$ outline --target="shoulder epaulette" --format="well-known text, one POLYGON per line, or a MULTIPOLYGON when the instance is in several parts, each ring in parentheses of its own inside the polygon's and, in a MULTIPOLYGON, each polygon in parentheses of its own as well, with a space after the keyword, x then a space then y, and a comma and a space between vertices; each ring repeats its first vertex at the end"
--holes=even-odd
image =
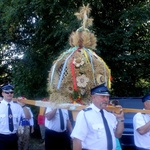
POLYGON ((87 108, 83 109, 84 112, 92 110, 92 108, 88 107, 90 108, 87 108))
POLYGON ((18 103, 15 101, 13 101, 13 103, 18 103))

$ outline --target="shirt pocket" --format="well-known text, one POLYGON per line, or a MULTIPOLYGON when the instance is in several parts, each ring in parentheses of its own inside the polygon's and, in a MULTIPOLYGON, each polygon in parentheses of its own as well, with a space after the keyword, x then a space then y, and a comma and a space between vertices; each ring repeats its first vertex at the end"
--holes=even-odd
POLYGON ((19 124, 20 118, 18 115, 19 114, 13 114, 13 124, 16 125, 14 124, 19 124))
POLYGON ((103 124, 99 123, 97 124, 93 124, 92 127, 95 133, 97 139, 98 137, 98 139, 104 137, 105 135, 105 129, 103 124))
POLYGON ((0 123, 1 125, 5 125, 6 123, 6 114, 0 114, 0 123))

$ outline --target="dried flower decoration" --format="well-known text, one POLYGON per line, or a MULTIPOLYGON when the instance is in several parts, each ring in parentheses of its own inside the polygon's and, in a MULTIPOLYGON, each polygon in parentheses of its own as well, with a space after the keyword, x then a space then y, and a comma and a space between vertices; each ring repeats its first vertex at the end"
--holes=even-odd
POLYGON ((86 90, 83 88, 81 88, 80 91, 81 95, 85 95, 86 94, 86 90))
POLYGON ((86 87, 88 81, 89 83, 89 78, 87 78, 84 74, 80 76, 79 76, 76 78, 77 82, 77 86, 85 88, 83 87, 86 87))
POLYGON ((79 20, 83 20, 82 25, 83 23, 83 30, 85 30, 90 31, 87 29, 86 28, 92 25, 93 21, 93 19, 92 18, 88 18, 91 11, 91 8, 89 8, 89 3, 87 6, 83 5, 84 6, 80 8, 80 12, 79 13, 75 13, 75 14, 79 20))
POLYGON ((83 65, 84 63, 84 62, 83 58, 75 58, 73 62, 73 64, 77 67, 79 67, 83 65))
POLYGON ((105 79, 103 75, 102 74, 98 74, 96 79, 98 84, 101 84, 105 82, 105 79))

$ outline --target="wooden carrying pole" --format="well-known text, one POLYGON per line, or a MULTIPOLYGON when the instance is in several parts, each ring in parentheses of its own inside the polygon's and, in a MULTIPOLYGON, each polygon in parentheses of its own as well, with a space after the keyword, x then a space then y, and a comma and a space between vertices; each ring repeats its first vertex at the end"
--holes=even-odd
MULTIPOLYGON (((68 104, 62 105, 64 104, 59 104, 57 105, 49 101, 40 101, 24 99, 25 98, 21 99, 18 99, 14 98, 13 101, 17 101, 22 102, 26 104, 32 105, 40 107, 51 107, 60 108, 67 109, 71 110, 73 115, 73 119, 76 120, 76 117, 79 111, 89 106, 82 105, 68 104)), ((129 108, 122 108, 123 112, 126 113, 136 113, 140 112, 143 113, 150 114, 150 110, 137 109, 129 108)), ((118 113, 120 112, 120 108, 119 107, 111 106, 108 105, 106 108, 107 111, 118 113)))
MULTIPOLYGON (((123 112, 126 113, 135 113, 142 112, 140 113, 150 114, 150 110, 137 109, 129 108, 122 108, 123 112)), ((120 108, 119 107, 111 106, 108 105, 106 108, 107 111, 111 112, 120 113, 120 108)), ((73 113, 73 119, 76 120, 77 115, 80 110, 78 108, 77 110, 73 110, 72 115, 73 113)))

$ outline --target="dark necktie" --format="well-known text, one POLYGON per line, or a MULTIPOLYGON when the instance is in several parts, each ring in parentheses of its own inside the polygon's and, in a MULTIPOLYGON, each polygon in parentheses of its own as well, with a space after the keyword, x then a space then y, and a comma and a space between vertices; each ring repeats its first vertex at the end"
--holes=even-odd
POLYGON ((13 117, 12 112, 10 106, 10 104, 8 104, 8 117, 9 129, 12 133, 14 129, 13 122, 13 117))
POLYGON ((103 121, 105 128, 107 140, 107 146, 108 150, 112 150, 113 148, 112 140, 112 136, 107 122, 106 118, 105 118, 103 110, 100 110, 103 121))
POLYGON ((64 130, 64 120, 63 115, 61 109, 59 109, 60 121, 60 126, 61 130, 64 130))

